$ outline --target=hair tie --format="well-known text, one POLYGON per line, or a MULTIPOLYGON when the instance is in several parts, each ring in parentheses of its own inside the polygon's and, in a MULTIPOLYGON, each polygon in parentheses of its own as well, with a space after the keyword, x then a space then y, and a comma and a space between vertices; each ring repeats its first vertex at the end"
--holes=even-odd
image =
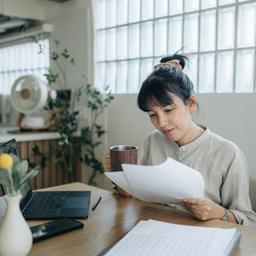
POLYGON ((180 65, 180 61, 176 59, 174 60, 172 60, 165 62, 157 64, 154 66, 154 70, 159 68, 162 67, 174 67, 174 68, 182 70, 182 66, 180 65))

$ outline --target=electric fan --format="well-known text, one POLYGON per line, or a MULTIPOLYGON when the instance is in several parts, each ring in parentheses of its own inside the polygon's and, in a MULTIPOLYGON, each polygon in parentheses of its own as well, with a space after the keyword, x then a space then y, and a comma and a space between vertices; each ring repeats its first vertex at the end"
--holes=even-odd
POLYGON ((19 115, 17 123, 20 129, 27 130, 42 130, 50 128, 50 116, 49 112, 43 109, 47 102, 48 97, 55 98, 57 93, 53 90, 49 90, 47 84, 39 78, 34 75, 27 75, 18 78, 12 86, 11 91, 10 99, 13 106, 20 114, 19 115))

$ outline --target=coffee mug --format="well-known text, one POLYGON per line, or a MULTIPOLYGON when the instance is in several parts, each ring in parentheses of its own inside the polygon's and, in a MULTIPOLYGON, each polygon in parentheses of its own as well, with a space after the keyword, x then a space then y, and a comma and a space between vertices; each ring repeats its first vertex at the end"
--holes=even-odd
POLYGON ((111 167, 111 171, 123 171, 121 164, 124 163, 133 164, 137 164, 137 147, 132 145, 118 145, 110 147, 110 157, 111 167))

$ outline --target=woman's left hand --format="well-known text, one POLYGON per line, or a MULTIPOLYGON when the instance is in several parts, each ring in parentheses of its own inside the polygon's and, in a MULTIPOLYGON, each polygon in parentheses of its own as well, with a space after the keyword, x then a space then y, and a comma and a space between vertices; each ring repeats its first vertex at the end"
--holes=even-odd
POLYGON ((201 220, 218 219, 222 219, 222 218, 224 215, 224 208, 218 204, 209 199, 205 198, 196 199, 194 198, 187 198, 183 200, 183 202, 191 211, 197 219, 201 220))

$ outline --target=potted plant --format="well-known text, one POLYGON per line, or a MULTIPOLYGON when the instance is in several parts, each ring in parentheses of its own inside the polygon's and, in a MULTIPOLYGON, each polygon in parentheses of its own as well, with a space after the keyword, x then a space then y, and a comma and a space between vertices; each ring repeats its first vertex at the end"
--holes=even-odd
MULTIPOLYGON (((103 173, 103 167, 101 161, 97 158, 96 153, 97 148, 101 145, 103 136, 106 132, 103 128, 99 121, 101 115, 111 102, 114 99, 108 87, 105 87, 104 91, 102 92, 98 90, 84 78, 85 84, 75 89, 68 89, 66 69, 67 65, 75 65, 75 61, 74 59, 66 48, 61 49, 59 41, 56 40, 50 53, 50 57, 55 69, 49 68, 45 76, 51 88, 62 88, 61 92, 56 93, 60 95, 54 100, 49 100, 46 108, 52 112, 53 127, 60 133, 60 138, 58 142, 58 148, 56 148, 56 160, 61 167, 69 173, 69 181, 71 182, 76 180, 75 171, 77 162, 80 161, 93 169, 92 176, 89 177, 88 184, 95 184, 95 178, 98 173, 103 173), (78 118, 79 112, 77 109, 78 104, 81 102, 81 98, 84 102, 85 111, 88 115, 87 117, 88 123, 78 130, 78 118)), ((45 48, 35 37, 34 40, 39 46, 39 54, 43 52, 45 48)))
POLYGON ((35 168, 28 172, 28 160, 19 161, 14 155, 4 153, 0 155, 0 183, 4 188, 6 192, 5 198, 6 204, 6 210, 3 219, 0 224, 0 255, 27 255, 32 247, 32 233, 21 212, 19 203, 21 199, 21 191, 24 184, 38 173, 38 167, 35 168), (19 238, 18 243, 15 237, 19 238))

